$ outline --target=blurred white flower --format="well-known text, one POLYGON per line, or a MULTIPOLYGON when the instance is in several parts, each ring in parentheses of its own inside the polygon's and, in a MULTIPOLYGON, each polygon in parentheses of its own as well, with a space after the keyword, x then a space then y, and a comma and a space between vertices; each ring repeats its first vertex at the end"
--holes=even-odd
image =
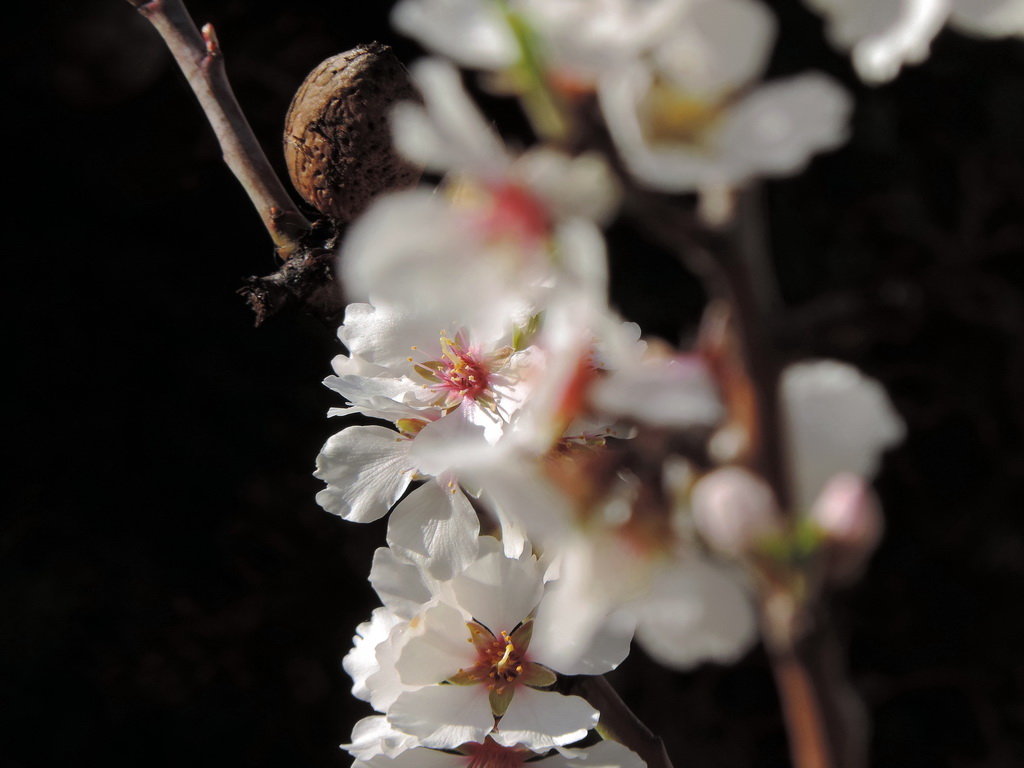
POLYGON ((763 5, 746 0, 691 0, 684 13, 653 50, 651 60, 637 60, 604 75, 600 88, 601 108, 617 148, 628 168, 642 183, 659 190, 677 192, 739 184, 756 177, 786 175, 800 171, 815 153, 835 148, 845 141, 851 102, 846 93, 826 75, 810 73, 754 87, 766 63, 775 33, 774 19, 763 5))
POLYGON ((707 474, 696 483, 692 492, 692 516, 696 527, 704 540, 718 551, 735 556, 740 556, 755 549, 760 542, 782 532, 782 517, 771 489, 764 481, 748 471, 737 467, 724 467, 707 474))
POLYGON ((589 394, 591 402, 600 412, 656 426, 681 429, 700 425, 712 427, 724 417, 724 410, 713 382, 703 362, 696 356, 679 355, 643 354, 629 356, 633 359, 617 359, 609 375, 595 382, 589 394))
MULTIPOLYGON (((666 536, 660 545, 637 538, 629 527, 613 526, 610 521, 579 527, 559 538, 556 564, 558 576, 549 589, 550 595, 538 612, 535 641, 550 646, 550 658, 559 668, 570 672, 589 673, 587 659, 634 637, 659 662, 675 669, 686 669, 707 661, 730 662, 742 655, 756 639, 756 618, 749 590, 741 571, 708 558, 695 549, 678 547, 666 536), (558 633, 556 619, 575 628, 573 634, 558 633)), ((608 509, 603 515, 613 517, 616 509, 608 509)))
POLYGON ((608 165, 598 154, 571 157, 546 147, 532 149, 519 156, 511 155, 500 138, 486 122, 463 87, 458 72, 450 63, 437 59, 424 59, 412 66, 412 78, 423 97, 423 104, 402 101, 393 108, 391 122, 396 148, 409 159, 435 172, 456 174, 462 184, 470 184, 488 190, 500 198, 500 190, 514 186, 524 198, 523 205, 532 200, 538 228, 549 223, 548 219, 560 220, 576 217, 602 222, 610 216, 617 202, 617 183, 608 165))
POLYGON ((494 71, 508 71, 523 63, 523 36, 535 48, 528 53, 541 59, 538 63, 551 82, 572 87, 589 87, 601 73, 619 66, 663 35, 667 25, 685 8, 689 0, 504 0, 500 2, 481 2, 477 0, 402 0, 393 11, 392 24, 398 30, 414 38, 428 48, 470 68, 494 71))
POLYGON ((949 24, 959 31, 976 36, 997 38, 1013 36, 1024 37, 1024 0, 954 0, 949 24))
POLYGON ((826 18, 828 37, 837 48, 850 51, 855 69, 865 82, 877 84, 893 80, 904 64, 917 64, 927 59, 932 41, 948 21, 957 30, 983 37, 1024 36, 1024 2, 1020 0, 806 0, 807 4, 826 18))
POLYGON ((786 368, 781 377, 780 395, 787 432, 789 463, 793 477, 793 500, 798 510, 808 511, 827 484, 836 475, 846 472, 870 480, 877 470, 882 452, 898 443, 904 437, 905 427, 892 406, 885 391, 877 381, 865 376, 853 366, 834 360, 801 362, 786 368))

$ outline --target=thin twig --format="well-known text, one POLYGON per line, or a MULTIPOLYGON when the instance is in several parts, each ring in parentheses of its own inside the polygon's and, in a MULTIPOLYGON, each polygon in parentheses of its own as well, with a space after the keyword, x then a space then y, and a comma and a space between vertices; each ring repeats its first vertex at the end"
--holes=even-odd
MULTIPOLYGON (((819 592, 787 583, 762 585, 760 600, 763 634, 781 700, 794 768, 862 768, 865 764, 863 709, 845 674, 841 650, 824 613, 819 592)), ((791 494, 786 425, 779 390, 783 361, 778 353, 775 332, 781 307, 766 242, 758 189, 749 187, 732 197, 730 215, 719 221, 711 236, 720 238, 714 252, 720 264, 749 382, 754 401, 750 463, 772 486, 781 508, 788 511, 794 523, 796 514, 791 494)))
POLYGON ((598 729, 602 736, 618 741, 634 751, 644 760, 649 768, 673 768, 662 740, 649 730, 621 698, 604 676, 581 676, 576 678, 574 686, 578 693, 600 712, 600 719, 598 729))
POLYGON ((759 189, 747 188, 734 193, 731 216, 713 234, 720 239, 715 254, 723 274, 727 299, 732 312, 755 402, 750 464, 771 484, 781 509, 790 509, 789 471, 785 441, 786 430, 780 405, 779 384, 782 367, 773 333, 778 314, 779 302, 765 241, 765 230, 760 214, 759 189))
POLYGON ((222 54, 213 25, 206 24, 200 33, 181 0, 128 0, 158 31, 189 83, 218 139, 225 162, 244 187, 273 240, 279 255, 286 259, 297 249, 299 237, 311 229, 311 225, 295 206, 269 163, 234 95, 225 72, 222 54))

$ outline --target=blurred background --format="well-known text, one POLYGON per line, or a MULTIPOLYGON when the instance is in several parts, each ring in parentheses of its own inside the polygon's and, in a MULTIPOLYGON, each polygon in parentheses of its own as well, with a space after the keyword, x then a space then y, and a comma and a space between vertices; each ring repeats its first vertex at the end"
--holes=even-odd
MULTIPOLYGON (((384 526, 346 524, 317 508, 313 461, 322 442, 337 428, 324 415, 336 401, 320 383, 339 348, 332 329, 294 312, 257 329, 236 291, 244 277, 274 271, 272 248, 245 196, 221 162, 216 142, 189 90, 155 32, 124 0, 58 0, 17 6, 2 41, 11 193, 5 208, 11 384, 6 407, 9 491, 0 522, 0 764, 20 768, 102 761, 109 768, 192 764, 349 766, 338 746, 370 707, 352 698, 340 662, 356 626, 376 604, 366 578, 373 549, 384 542, 384 526)), ((872 713, 872 765, 881 768, 1011 768, 1024 758, 1024 42, 978 42, 944 31, 927 61, 881 89, 865 89, 822 38, 820 21, 796 1, 774 2, 782 23, 771 74, 822 68, 846 83, 857 99, 852 141, 843 150, 818 159, 806 175, 766 186, 771 243, 789 310, 785 340, 790 354, 845 358, 884 382, 911 431, 906 443, 888 457, 877 484, 887 512, 888 533, 864 582, 838 597, 833 616, 849 649, 852 677, 872 713)), ((407 63, 421 52, 387 27, 390 2, 197 0, 187 3, 197 21, 216 24, 235 92, 278 170, 283 117, 296 86, 321 59, 372 39, 390 43, 407 63)), ((789 764, 769 667, 759 649, 737 665, 673 674, 654 665, 638 649, 611 678, 644 721, 664 738, 678 767, 773 768, 789 764)), ((611 230, 617 305, 649 332, 677 342, 691 333, 704 301, 697 283, 622 222, 611 230)), ((492 114, 521 126, 513 104, 492 114)))

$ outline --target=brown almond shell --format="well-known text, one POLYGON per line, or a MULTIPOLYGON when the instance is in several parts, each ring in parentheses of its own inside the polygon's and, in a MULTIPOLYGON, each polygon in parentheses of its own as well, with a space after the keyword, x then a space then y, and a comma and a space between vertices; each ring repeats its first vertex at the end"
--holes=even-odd
POLYGON ((417 99, 407 72, 388 46, 371 42, 329 58, 310 73, 297 91, 286 116, 284 138, 284 151, 287 168, 293 185, 305 201, 335 222, 347 222, 364 210, 372 198, 381 192, 412 186, 419 178, 421 170, 400 157, 393 149, 387 115, 396 101, 417 99))

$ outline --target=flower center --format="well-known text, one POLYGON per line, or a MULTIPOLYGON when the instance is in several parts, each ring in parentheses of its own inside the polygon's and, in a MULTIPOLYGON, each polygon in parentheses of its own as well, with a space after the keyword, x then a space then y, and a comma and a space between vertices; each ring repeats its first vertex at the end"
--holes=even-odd
POLYGON ((510 692, 517 682, 532 682, 527 674, 522 681, 518 679, 527 670, 537 666, 528 662, 526 656, 531 631, 528 626, 524 632, 509 633, 503 630, 496 637, 485 627, 475 622, 467 622, 470 633, 469 641, 475 646, 477 653, 477 662, 470 667, 462 669, 449 681, 459 684, 483 684, 494 693, 499 694, 510 692))
POLYGON ((492 637, 491 642, 478 644, 478 662, 475 669, 482 682, 493 690, 502 691, 510 684, 514 683, 516 679, 523 670, 523 649, 517 649, 510 635, 503 630, 498 637, 492 637))
POLYGON ((465 745, 460 749, 470 757, 466 768, 514 768, 523 764, 526 759, 534 754, 523 750, 501 746, 488 738, 483 744, 474 743, 465 745))
POLYGON ((458 335, 454 338, 449 337, 443 331, 440 340, 442 353, 439 360, 416 364, 414 368, 418 374, 430 383, 430 388, 441 393, 444 404, 448 406, 456 405, 464 399, 475 400, 488 399, 486 394, 489 386, 490 368, 488 361, 481 356, 477 350, 467 347, 458 335))
POLYGON ((516 184, 506 182, 489 188, 492 199, 491 209, 485 221, 485 229, 491 239, 498 240, 510 240, 531 247, 535 246, 546 238, 550 229, 549 215, 541 203, 527 190, 516 184))
POLYGON ((668 143, 700 144, 721 115, 722 106, 718 103, 701 100, 684 94, 661 81, 657 81, 651 87, 641 106, 646 138, 653 144, 668 143))

